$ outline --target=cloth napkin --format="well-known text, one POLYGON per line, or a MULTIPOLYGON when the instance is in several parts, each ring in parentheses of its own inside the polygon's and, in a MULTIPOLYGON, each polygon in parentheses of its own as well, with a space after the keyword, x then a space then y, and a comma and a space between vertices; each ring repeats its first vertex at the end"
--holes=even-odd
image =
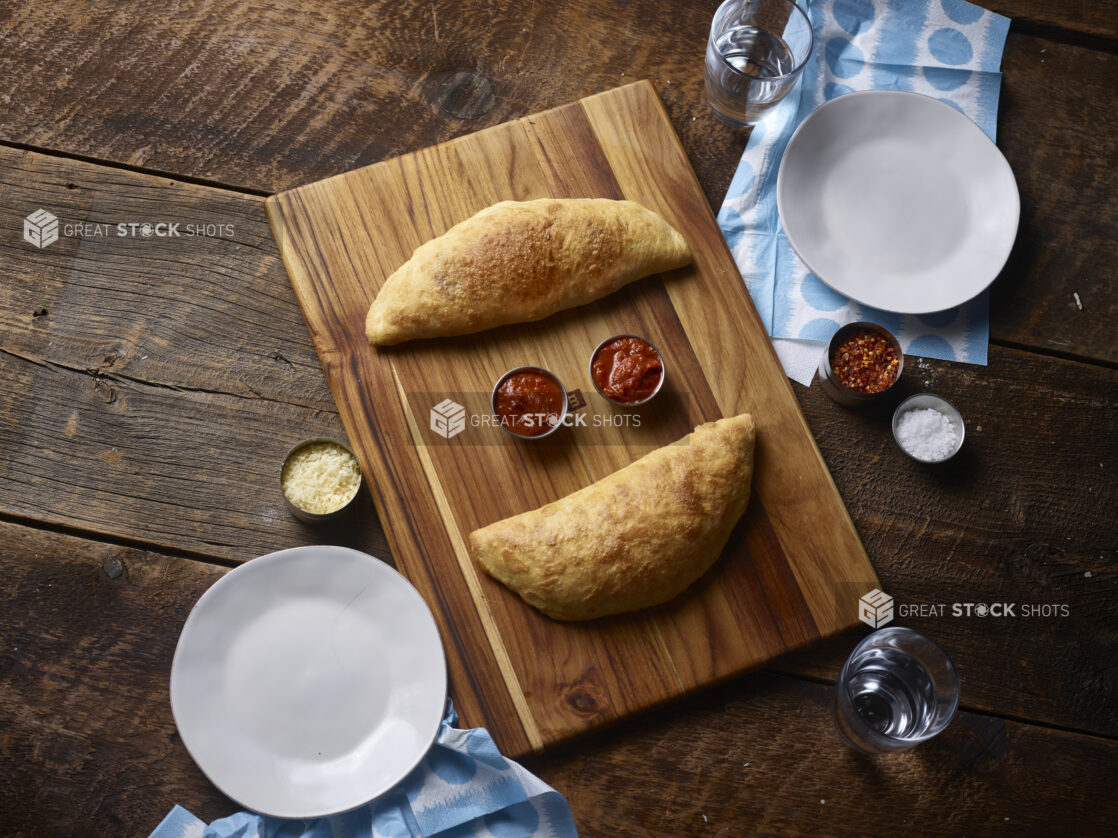
POLYGON ((985 365, 989 340, 987 293, 955 309, 919 316, 888 313, 855 303, 822 283, 795 254, 781 229, 776 202, 776 183, 779 164, 788 141, 799 123, 822 103, 854 90, 887 89, 917 92, 945 101, 973 120, 993 141, 995 137, 1001 58, 1010 20, 961 0, 806 0, 817 41, 799 84, 752 132, 717 219, 788 376, 809 386, 825 344, 842 323, 863 319, 881 324, 895 334, 907 354, 985 365))
POLYGON ((414 771, 392 790, 368 804, 346 814, 309 820, 285 820, 243 811, 207 825, 180 806, 175 806, 149 838, 421 838, 533 838, 578 838, 570 809, 562 796, 518 764, 502 756, 486 729, 478 728, 464 730, 453 727, 459 719, 450 701, 434 745, 414 771))

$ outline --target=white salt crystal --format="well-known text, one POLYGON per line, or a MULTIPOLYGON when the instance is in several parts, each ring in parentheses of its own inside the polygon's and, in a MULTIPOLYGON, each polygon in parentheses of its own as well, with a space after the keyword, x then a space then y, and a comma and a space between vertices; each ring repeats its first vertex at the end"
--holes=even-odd
POLYGON ((951 422, 944 414, 932 408, 907 410, 899 419, 896 434, 899 444, 911 455, 923 461, 936 461, 944 459, 952 453, 958 440, 958 434, 951 422))

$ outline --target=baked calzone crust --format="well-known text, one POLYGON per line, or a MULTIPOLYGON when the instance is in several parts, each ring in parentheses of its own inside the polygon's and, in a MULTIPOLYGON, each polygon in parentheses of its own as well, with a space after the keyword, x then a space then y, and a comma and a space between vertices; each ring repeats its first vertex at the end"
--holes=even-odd
POLYGON ((752 416, 745 414, 701 425, 679 442, 659 449, 565 498, 472 532, 468 538, 474 556, 489 573, 543 613, 560 620, 583 620, 652 606, 671 600, 704 574, 719 557, 750 496, 755 430, 752 416))
POLYGON ((388 277, 369 310, 366 321, 366 335, 373 345, 389 345, 413 339, 467 334, 502 325, 541 319, 561 310, 591 302, 643 276, 684 266, 692 260, 691 251, 682 236, 658 214, 634 202, 603 199, 541 199, 523 202, 506 201, 490 206, 418 248, 406 263, 388 277))

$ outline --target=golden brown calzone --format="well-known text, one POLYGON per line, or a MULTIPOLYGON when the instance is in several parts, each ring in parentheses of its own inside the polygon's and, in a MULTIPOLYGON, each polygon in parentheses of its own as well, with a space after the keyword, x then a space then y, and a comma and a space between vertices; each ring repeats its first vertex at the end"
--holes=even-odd
POLYGON ((388 277, 369 310, 366 321, 366 335, 373 345, 389 345, 412 339, 467 334, 506 324, 541 319, 561 310, 591 302, 649 274, 681 267, 691 262, 691 251, 682 236, 658 214, 634 202, 603 199, 542 199, 523 202, 503 201, 480 212, 418 248, 406 263, 388 277))
POLYGON ((717 559, 749 501, 755 432, 752 416, 745 414, 701 425, 682 441, 656 450, 624 468, 560 500, 472 532, 468 538, 473 554, 489 573, 547 615, 560 620, 582 620, 652 606, 675 597, 706 572, 717 559))

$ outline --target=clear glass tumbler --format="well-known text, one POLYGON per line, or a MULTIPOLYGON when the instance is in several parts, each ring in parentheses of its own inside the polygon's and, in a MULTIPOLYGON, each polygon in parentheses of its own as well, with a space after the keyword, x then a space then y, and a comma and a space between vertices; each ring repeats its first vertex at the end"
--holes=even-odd
POLYGON ((706 50, 705 65, 705 81, 708 98, 716 116, 724 122, 738 126, 752 126, 785 97, 800 75, 813 49, 814 37, 810 20, 805 9, 790 0, 725 0, 715 13, 706 50))
POLYGON ((868 754, 904 750, 934 737, 948 725, 957 710, 960 693, 960 681, 954 664, 947 652, 937 643, 919 632, 901 627, 886 627, 873 633, 860 642, 842 669, 835 689, 835 719, 839 735, 851 746, 868 754))

